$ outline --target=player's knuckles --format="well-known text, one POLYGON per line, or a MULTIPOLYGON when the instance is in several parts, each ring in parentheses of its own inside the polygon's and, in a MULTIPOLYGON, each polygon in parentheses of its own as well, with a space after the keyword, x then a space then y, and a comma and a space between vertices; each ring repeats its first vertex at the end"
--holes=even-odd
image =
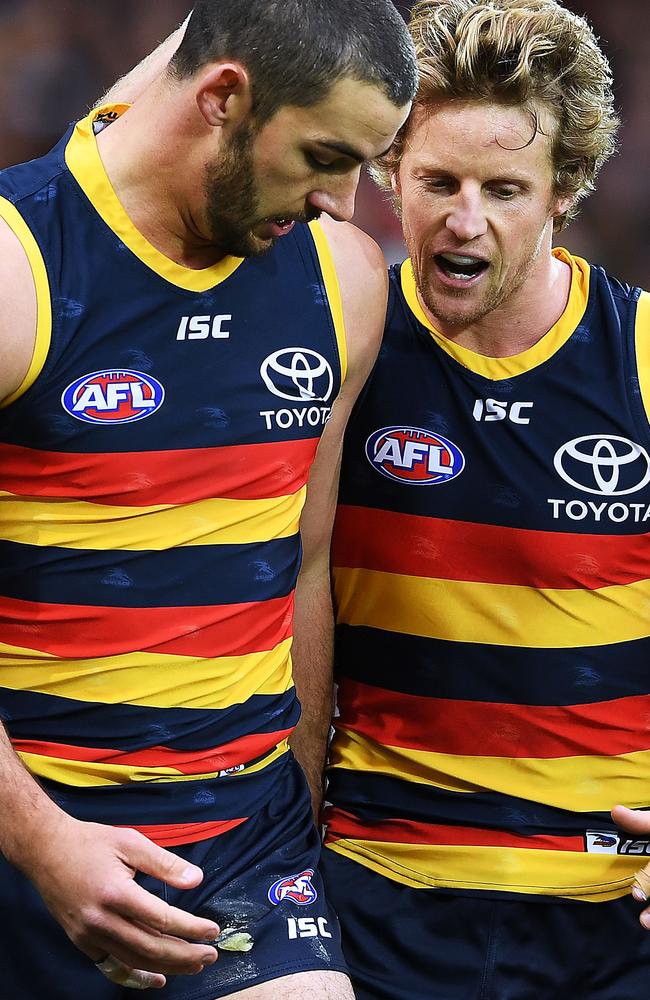
POLYGON ((115 832, 116 840, 116 844, 119 848, 130 861, 135 862, 141 857, 146 855, 153 846, 149 840, 137 831, 132 829, 122 829, 115 832))
POLYGON ((160 850, 153 858, 155 865, 156 872, 163 881, 171 881, 180 877, 188 866, 186 861, 164 850, 160 850))
POLYGON ((152 971, 170 974, 194 974, 200 972, 204 965, 204 949, 195 949, 189 950, 189 946, 176 947, 168 941, 154 947, 143 949, 142 955, 137 962, 131 962, 131 966, 137 966, 152 971))
POLYGON ((98 940, 103 940, 111 935, 110 921, 107 915, 101 910, 95 907, 84 907, 68 928, 68 934, 74 944, 82 950, 95 947, 98 940))

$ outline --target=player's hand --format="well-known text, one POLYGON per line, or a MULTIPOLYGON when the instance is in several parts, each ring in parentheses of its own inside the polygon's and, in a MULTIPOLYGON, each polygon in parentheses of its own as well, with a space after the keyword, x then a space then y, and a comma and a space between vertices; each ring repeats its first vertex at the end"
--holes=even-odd
MULTIPOLYGON (((631 833, 646 838, 650 837, 650 812, 642 810, 632 810, 618 804, 612 811, 611 815, 617 825, 631 833)), ((637 901, 646 902, 650 897, 650 861, 644 868, 635 875, 635 881, 632 888, 632 894, 637 901)), ((643 927, 650 930, 650 906, 641 912, 639 919, 643 927)))
POLYGON ((159 988, 165 986, 165 974, 196 974, 217 960, 216 948, 196 941, 215 941, 220 931, 216 924, 169 905, 137 884, 133 879, 137 872, 146 873, 175 888, 188 889, 199 885, 203 877, 202 870, 158 846, 136 831, 77 821, 65 814, 49 833, 47 843, 34 845, 29 864, 21 866, 40 892, 47 906, 73 943, 111 980, 136 989, 159 988))

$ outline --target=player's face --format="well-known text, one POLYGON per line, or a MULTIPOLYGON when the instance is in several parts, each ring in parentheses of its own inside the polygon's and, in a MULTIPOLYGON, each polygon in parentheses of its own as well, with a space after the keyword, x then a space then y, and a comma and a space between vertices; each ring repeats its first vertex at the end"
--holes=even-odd
POLYGON ((471 326, 496 310, 525 309, 534 284, 547 280, 554 217, 567 209, 571 201, 554 196, 551 153, 554 120, 544 108, 537 109, 543 134, 535 134, 531 114, 521 107, 458 100, 443 102, 427 109, 417 109, 394 186, 400 198, 404 233, 420 295, 433 320, 443 333, 471 326))
POLYGON ((208 219, 214 242, 226 252, 238 256, 256 255, 269 249, 277 239, 290 231, 295 221, 309 221, 324 212, 341 221, 350 219, 354 211, 354 200, 362 164, 386 151, 406 118, 409 108, 397 108, 379 87, 344 78, 335 84, 323 100, 309 107, 284 106, 256 132, 249 123, 242 125, 227 147, 220 150, 218 160, 208 165, 206 185, 208 219))

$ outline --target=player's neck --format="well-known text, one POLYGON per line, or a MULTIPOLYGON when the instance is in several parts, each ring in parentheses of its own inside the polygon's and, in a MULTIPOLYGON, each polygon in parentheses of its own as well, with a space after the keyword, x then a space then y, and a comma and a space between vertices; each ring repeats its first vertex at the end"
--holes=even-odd
POLYGON ((192 213, 191 203, 201 204, 202 171, 188 161, 188 150, 192 148, 184 129, 179 107, 173 95, 154 93, 155 86, 149 90, 130 110, 97 136, 98 147, 106 172, 118 198, 131 222, 146 240, 160 252, 181 266, 196 269, 212 266, 223 256, 202 232, 200 222, 192 213), (196 192, 189 190, 194 176, 196 192))

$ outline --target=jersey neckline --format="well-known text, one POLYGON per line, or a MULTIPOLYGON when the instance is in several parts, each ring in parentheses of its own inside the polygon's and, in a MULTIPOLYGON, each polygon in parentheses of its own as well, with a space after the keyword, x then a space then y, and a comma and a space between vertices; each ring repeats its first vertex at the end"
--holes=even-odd
POLYGON ((185 267, 170 259, 148 242, 133 224, 118 198, 104 167, 99 151, 93 126, 95 122, 105 120, 107 116, 115 118, 126 112, 130 106, 122 104, 96 108, 85 118, 78 122, 66 147, 65 158, 69 170, 96 211, 105 223, 130 251, 151 270, 170 283, 189 291, 201 292, 206 291, 226 280, 243 262, 244 258, 228 256, 210 267, 197 270, 185 267))
POLYGON ((407 258, 402 264, 400 270, 401 287, 408 307, 419 323, 427 329, 438 346, 462 366, 477 374, 494 381, 511 378, 531 370, 550 359, 569 339, 583 318, 588 304, 590 280, 590 267, 586 261, 571 254, 566 249, 558 247, 553 249, 553 256, 567 263, 572 269, 571 286, 568 301, 564 311, 554 326, 534 345, 521 353, 501 358, 487 357, 457 344, 440 333, 433 325, 420 304, 411 260, 407 258))

